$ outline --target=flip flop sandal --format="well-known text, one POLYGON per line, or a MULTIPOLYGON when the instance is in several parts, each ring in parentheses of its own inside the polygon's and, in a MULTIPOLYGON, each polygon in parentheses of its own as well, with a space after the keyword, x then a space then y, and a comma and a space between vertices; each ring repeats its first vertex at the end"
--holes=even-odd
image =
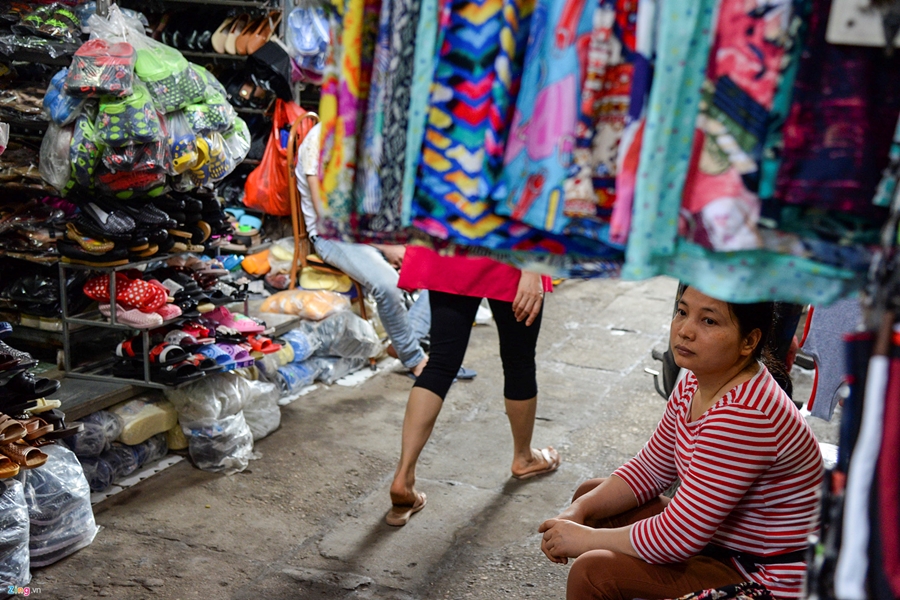
POLYGON ((213 360, 224 370, 230 370, 236 368, 236 362, 229 353, 216 344, 213 344, 204 346, 197 351, 198 354, 213 360))
POLYGON ((205 344, 200 342, 196 337, 185 331, 176 329, 167 333, 164 340, 167 343, 179 346, 190 352, 195 351, 212 342, 211 340, 205 344))
POLYGON ((207 357, 201 354, 193 354, 185 361, 194 365, 199 370, 203 372, 219 371, 223 368, 215 359, 207 357))
POLYGON ((252 335, 247 338, 248 343, 251 345, 252 350, 266 354, 271 354, 279 351, 283 347, 279 344, 275 343, 270 339, 266 337, 257 335, 252 335))
POLYGON ((5 479, 14 477, 20 473, 20 466, 14 462, 9 458, 3 455, 0 459, 0 479, 5 479))
POLYGON ((421 492, 417 494, 414 504, 410 505, 393 505, 385 517, 385 521, 388 526, 399 527, 406 525, 409 521, 412 515, 420 511, 425 507, 427 500, 426 494, 421 492))
POLYGON ((60 382, 56 380, 42 377, 36 377, 28 371, 22 371, 14 377, 2 388, 0 388, 0 398, 9 401, 29 401, 44 397, 54 393, 60 388, 60 382))
POLYGON ((164 321, 170 321, 182 316, 184 312, 178 306, 173 303, 167 303, 155 311, 158 314, 162 317, 164 321))
POLYGON ((26 427, 18 421, 4 414, 0 414, 0 444, 6 444, 14 442, 24 438, 27 433, 26 427))
POLYGON ((97 254, 102 254, 110 251, 115 248, 115 243, 109 240, 93 238, 84 234, 78 230, 76 225, 70 221, 66 225, 66 238, 76 243, 86 252, 97 254))
POLYGON ((155 346, 150 350, 149 359, 152 366, 166 366, 181 362, 188 358, 189 354, 185 349, 180 346, 164 342, 155 346))
MULTIPOLYGON (((158 327, 163 324, 163 320, 161 316, 155 313, 145 313, 135 309, 127 310, 120 305, 116 305, 116 315, 117 323, 124 325, 128 325, 137 329, 150 329, 158 327)), ((100 313, 107 317, 110 317, 111 305, 107 304, 100 304, 98 307, 100 313)))
POLYGON ((205 372, 201 371, 193 364, 187 361, 183 361, 178 363, 166 366, 155 373, 153 377, 161 383, 169 385, 176 385, 195 380, 205 376, 205 372))
POLYGON ((12 444, 0 445, 0 452, 21 468, 28 469, 39 467, 46 463, 48 459, 48 455, 38 449, 21 442, 17 442, 12 444))
POLYGON ((243 368, 255 365, 255 361, 246 349, 239 345, 233 344, 225 343, 223 344, 215 344, 218 346, 227 353, 228 353, 235 362, 235 368, 243 368))

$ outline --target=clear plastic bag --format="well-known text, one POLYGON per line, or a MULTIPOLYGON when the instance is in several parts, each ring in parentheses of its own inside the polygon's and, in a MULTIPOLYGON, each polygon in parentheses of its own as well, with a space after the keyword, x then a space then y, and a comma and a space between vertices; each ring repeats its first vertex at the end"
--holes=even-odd
POLYGON ((0 480, 0 584, 4 589, 9 585, 24 586, 31 581, 30 567, 29 532, 30 525, 28 507, 25 499, 23 483, 15 479, 0 480))
POLYGON ((69 69, 65 68, 55 74, 51 79, 42 103, 43 110, 50 120, 60 126, 68 125, 76 120, 87 99, 70 96, 65 90, 65 82, 69 69))
POLYGON ((248 466, 253 452, 253 435, 246 422, 243 411, 231 416, 206 422, 195 422, 190 428, 183 425, 184 431, 188 439, 190 456, 195 465, 202 470, 231 474, 242 471, 248 466))
POLYGON ((338 293, 320 290, 315 291, 295 289, 279 292, 264 300, 261 307, 261 312, 267 312, 296 315, 308 320, 321 320, 334 313, 349 310, 350 302, 348 298, 338 293))
POLYGON ((55 123, 51 122, 42 140, 40 151, 39 169, 42 179, 59 191, 64 190, 71 179, 72 173, 69 156, 74 127, 70 126, 61 127, 55 123))
POLYGON ((91 39, 83 44, 75 53, 65 80, 65 91, 71 96, 97 98, 102 96, 125 97, 132 94, 135 78, 136 50, 129 42, 110 42, 104 39, 91 39))
POLYGON ((293 362, 278 368, 276 378, 281 389, 282 395, 288 395, 296 392, 303 388, 313 384, 321 372, 322 364, 313 360, 307 360, 299 362, 293 362))
POLYGON ((131 447, 119 442, 113 442, 108 450, 104 451, 98 458, 107 462, 112 468, 114 481, 132 474, 139 467, 137 458, 131 447))
POLYGON ((169 175, 176 175, 184 173, 193 167, 199 159, 196 136, 182 111, 175 111, 165 116, 165 124, 168 136, 169 175))
POLYGON ((233 122, 232 127, 223 133, 223 137, 233 159, 236 164, 241 163, 247 156, 249 152, 251 144, 251 135, 248 127, 245 121, 240 118, 236 118, 233 122))
POLYGON ((106 461, 98 457, 80 457, 79 459, 82 465, 83 471, 92 492, 102 492, 109 488, 112 484, 114 479, 114 472, 112 466, 106 461))
POLYGON ((314 357, 306 361, 319 370, 319 374, 317 380, 329 385, 333 384, 341 378, 362 368, 368 364, 368 360, 360 358, 318 357, 314 357))
POLYGON ((381 349, 381 344, 372 324, 350 311, 343 311, 332 315, 323 320, 316 325, 316 330, 321 340, 321 346, 314 352, 318 356, 334 356, 348 358, 358 358, 367 359, 378 355, 381 349))
POLYGON ((176 389, 165 389, 166 398, 175 406, 179 414, 179 421, 183 427, 190 428, 196 423, 205 423, 234 415, 242 410, 244 400, 249 394, 247 380, 234 373, 222 373, 215 376, 201 379, 195 383, 176 389))
POLYGON ((25 471, 24 482, 24 494, 29 513, 31 534, 29 543, 32 567, 47 566, 90 544, 99 529, 96 525, 90 502, 90 487, 78 459, 70 450, 58 445, 48 445, 42 449, 50 458, 42 467, 25 471))
POLYGON ((243 413, 246 422, 252 433, 254 442, 265 437, 279 427, 281 420, 281 414, 278 402, 280 395, 275 384, 263 381, 248 381, 249 395, 244 403, 243 413))
POLYGON ((294 360, 291 362, 301 362, 312 356, 315 351, 322 345, 322 340, 315 327, 304 326, 287 332, 283 337, 284 341, 292 346, 294 354, 294 360))
POLYGON ((123 427, 118 418, 106 411, 98 411, 83 418, 83 430, 75 435, 64 439, 70 449, 78 456, 82 458, 91 458, 99 456, 102 452, 108 448, 110 443, 120 435, 123 427))

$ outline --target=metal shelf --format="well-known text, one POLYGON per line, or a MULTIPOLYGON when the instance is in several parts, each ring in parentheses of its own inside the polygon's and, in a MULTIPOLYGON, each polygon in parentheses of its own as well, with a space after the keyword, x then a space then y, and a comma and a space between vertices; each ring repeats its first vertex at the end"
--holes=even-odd
POLYGON ((280 5, 276 2, 271 2, 247 0, 163 0, 167 2, 192 4, 240 7, 253 8, 274 8, 280 5))
POLYGON ((245 60, 248 55, 241 55, 221 54, 214 52, 209 52, 185 50, 181 50, 181 53, 187 58, 195 58, 213 60, 221 59, 234 60, 245 60))

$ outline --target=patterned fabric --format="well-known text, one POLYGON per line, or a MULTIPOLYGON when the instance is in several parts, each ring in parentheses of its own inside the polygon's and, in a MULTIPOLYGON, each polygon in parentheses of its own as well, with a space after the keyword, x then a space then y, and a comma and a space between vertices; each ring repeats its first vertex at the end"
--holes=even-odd
POLYGON ((411 212, 416 179, 428 115, 428 108, 430 101, 430 90, 434 71, 438 33, 438 0, 421 0, 420 12, 417 26, 410 97, 402 189, 402 208, 401 221, 404 226, 411 225, 411 212))
POLYGON ((349 226, 352 216, 356 212, 353 200, 353 189, 357 166, 357 138, 360 133, 371 80, 374 45, 378 31, 380 0, 345 0, 337 6, 339 14, 330 14, 331 38, 341 43, 330 44, 322 86, 319 112, 322 125, 321 169, 323 204, 331 223, 339 229, 349 226))
POLYGON ((719 588, 703 590, 685 595, 675 600, 775 600, 775 597, 763 586, 755 582, 747 582, 738 584, 730 585, 719 588))
POLYGON ((636 35, 636 51, 633 57, 634 69, 625 130, 621 134, 618 153, 618 162, 616 172, 616 197, 610 221, 610 242, 617 244, 626 244, 630 230, 635 187, 644 130, 647 101, 651 88, 656 42, 657 0, 639 0, 637 16, 636 35))
POLYGON ((723 0, 720 6, 717 26, 702 92, 701 108, 694 133, 692 157, 684 187, 679 233, 686 239, 720 252, 759 248, 761 243, 757 228, 761 207, 757 194, 763 146, 767 135, 771 109, 779 81, 791 16, 791 0, 778 0, 759 7, 741 0, 723 0))
POLYGON ((354 208, 359 207, 363 213, 372 214, 378 211, 382 201, 380 174, 383 156, 383 129, 386 98, 392 94, 389 87, 392 82, 390 77, 391 47, 391 20, 394 0, 382 0, 378 31, 374 52, 374 57, 367 106, 358 155, 359 165, 355 183, 354 208))
POLYGON ((580 41, 590 39, 591 21, 594 10, 590 3, 561 0, 537 0, 524 61, 524 71, 507 141, 502 179, 494 194, 498 202, 496 212, 546 231, 561 234, 568 220, 563 217, 564 184, 571 166, 576 124, 580 118, 578 99, 583 80, 581 69, 585 56, 578 57, 580 41))
POLYGON ((635 69, 637 13, 639 4, 637 0, 604 0, 595 11, 593 27, 588 52, 587 73, 582 90, 580 116, 577 131, 574 159, 579 171, 566 182, 565 211, 566 216, 597 218, 608 220, 616 198, 616 177, 620 142, 630 113, 631 89, 635 69))
MULTIPOLYGON (((520 78, 532 15, 531 0, 484 0, 479 4, 450 0, 440 17, 441 35, 417 180, 413 209, 413 225, 424 233, 446 243, 480 246, 493 256, 510 256, 514 253, 533 252, 537 263, 571 264, 584 262, 601 273, 617 272, 622 253, 590 238, 551 234, 496 213, 492 196, 496 190, 503 165, 506 132, 510 129, 512 110, 520 85, 520 78), (544 258, 541 253, 552 254, 552 258, 544 258)), ((557 33, 548 27, 548 36, 557 33)))
POLYGON ((801 58, 796 80, 792 105, 784 131, 784 152, 777 182, 776 197, 780 202, 870 216, 885 214, 872 207, 872 198, 882 170, 886 165, 893 132, 892 128, 900 113, 900 79, 894 76, 900 66, 900 56, 887 57, 882 49, 828 44, 824 38, 831 4, 830 0, 814 0, 809 26, 808 44, 801 58))

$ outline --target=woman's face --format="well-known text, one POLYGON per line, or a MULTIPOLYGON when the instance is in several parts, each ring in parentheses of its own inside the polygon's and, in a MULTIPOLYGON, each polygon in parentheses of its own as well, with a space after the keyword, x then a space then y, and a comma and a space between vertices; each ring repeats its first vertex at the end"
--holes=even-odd
POLYGON ((677 366, 693 371, 697 376, 723 374, 746 361, 753 351, 759 340, 759 330, 755 330, 745 339, 741 336, 738 324, 726 303, 709 297, 688 286, 680 300, 670 328, 670 345, 677 366))

